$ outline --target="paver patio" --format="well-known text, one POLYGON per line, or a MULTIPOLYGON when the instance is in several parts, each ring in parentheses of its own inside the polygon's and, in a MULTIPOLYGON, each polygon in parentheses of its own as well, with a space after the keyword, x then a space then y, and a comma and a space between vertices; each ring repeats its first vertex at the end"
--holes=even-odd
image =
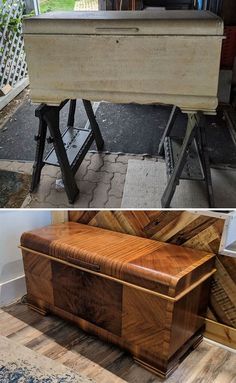
MULTIPOLYGON (((156 161, 156 157, 148 158, 143 156, 135 155, 101 154, 89 152, 86 156, 77 173, 75 178, 80 191, 80 193, 76 201, 73 205, 69 203, 64 188, 56 187, 56 180, 61 180, 61 174, 59 168, 53 166, 45 165, 42 171, 41 181, 37 191, 28 195, 22 206, 24 208, 64 208, 68 207, 85 208, 119 208, 121 205, 125 180, 129 159, 137 159, 147 161, 156 161)), ((31 174, 33 162, 8 161, 0 160, 0 170, 9 170, 31 174)))

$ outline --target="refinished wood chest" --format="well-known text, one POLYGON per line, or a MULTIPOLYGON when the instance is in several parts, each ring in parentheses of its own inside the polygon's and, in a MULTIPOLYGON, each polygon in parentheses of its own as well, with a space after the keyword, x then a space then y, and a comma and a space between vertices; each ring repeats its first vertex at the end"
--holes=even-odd
POLYGON ((210 276, 214 273, 214 254, 182 247, 71 222, 66 224, 53 225, 25 233, 20 237, 26 278, 28 302, 31 307, 42 313, 51 312, 72 321, 85 330, 130 351, 138 363, 163 376, 167 376, 175 369, 186 354, 200 342, 204 325, 204 317, 208 301, 210 276))
POLYGON ((208 113, 214 112, 218 104, 217 97, 219 70, 223 32, 223 22, 219 17, 207 11, 153 11, 134 11, 62 12, 50 13, 26 19, 24 23, 24 36, 30 80, 31 98, 34 103, 46 103, 50 105, 59 105, 62 100, 80 98, 97 101, 103 100, 112 102, 127 103, 135 102, 141 104, 152 103, 175 104, 185 111, 204 111, 208 113))

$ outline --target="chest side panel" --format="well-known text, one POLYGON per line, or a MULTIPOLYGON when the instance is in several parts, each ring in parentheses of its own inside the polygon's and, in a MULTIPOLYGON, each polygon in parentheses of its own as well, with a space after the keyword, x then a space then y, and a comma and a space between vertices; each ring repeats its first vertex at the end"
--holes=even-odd
POLYGON ((27 289, 28 295, 28 300, 33 300, 36 298, 43 302, 53 305, 54 301, 52 281, 52 276, 51 261, 39 255, 23 250, 23 258, 27 289))
POLYGON ((207 36, 148 36, 96 35, 92 36, 80 35, 26 35, 25 40, 33 101, 37 102, 50 101, 55 103, 60 99, 64 99, 76 94, 79 99, 87 94, 92 99, 101 99, 117 102, 118 98, 122 102, 166 102, 168 97, 175 99, 184 103, 195 102, 198 107, 203 100, 213 103, 217 95, 219 66, 221 47, 221 37, 207 36), (186 96, 194 98, 188 100, 186 96), (202 96, 202 100, 197 98, 202 96))
POLYGON ((122 326, 122 337, 132 344, 137 357, 142 356, 142 359, 154 364, 158 364, 159 369, 163 363, 165 363, 165 357, 168 353, 169 347, 169 338, 171 323, 171 313, 168 312, 168 302, 160 298, 144 292, 125 286, 123 289, 123 303, 122 326), (156 355, 158 355, 158 362, 156 356, 156 355))
POLYGON ((172 327, 171 334, 169 357, 170 357, 190 338, 199 330, 204 327, 206 313, 210 289, 210 279, 208 279, 177 302, 176 302, 174 306, 172 327))

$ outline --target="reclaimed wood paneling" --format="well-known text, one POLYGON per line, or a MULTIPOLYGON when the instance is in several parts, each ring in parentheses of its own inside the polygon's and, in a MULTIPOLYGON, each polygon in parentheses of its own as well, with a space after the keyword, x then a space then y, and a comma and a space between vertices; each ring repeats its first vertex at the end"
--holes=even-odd
MULTIPOLYGON (((197 249, 218 253, 225 220, 200 214, 195 214, 188 211, 158 211, 69 211, 69 220, 120 232, 184 246, 197 249)), ((218 254, 216 263, 217 271, 213 279, 211 297, 207 317, 210 319, 234 328, 236 328, 236 259, 218 254)))

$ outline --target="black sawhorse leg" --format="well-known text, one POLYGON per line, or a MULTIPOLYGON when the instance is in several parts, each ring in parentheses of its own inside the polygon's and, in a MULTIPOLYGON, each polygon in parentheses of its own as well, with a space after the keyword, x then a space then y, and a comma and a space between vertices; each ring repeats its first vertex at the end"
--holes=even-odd
POLYGON ((44 153, 46 136, 47 130, 47 124, 43 117, 43 110, 45 107, 44 103, 37 108, 35 112, 35 116, 39 118, 39 126, 38 133, 35 137, 35 141, 37 142, 36 148, 35 161, 34 160, 32 179, 31 183, 30 192, 34 191, 38 185, 40 181, 41 172, 44 165, 43 157, 44 153))
MULTIPOLYGON (((170 174, 166 188, 161 199, 161 203, 163 208, 167 208, 169 207, 177 186, 179 183, 184 167, 185 167, 190 148, 195 139, 197 145, 201 163, 202 170, 207 189, 209 203, 210 207, 214 207, 213 191, 212 184, 208 155, 206 145, 206 138, 205 133, 206 121, 205 116, 201 113, 197 113, 195 114, 189 114, 186 132, 178 157, 173 169, 170 174)), ((168 133, 170 134, 171 128, 168 133)))
POLYGON ((206 130, 205 129, 207 125, 206 116, 202 113, 201 116, 199 124, 199 144, 201 161, 203 169, 205 180, 208 198, 209 207, 211 207, 211 208, 215 207, 213 189, 211 174, 210 167, 210 163, 208 153, 206 134, 206 130))
POLYGON ((177 117, 178 112, 178 108, 175 106, 173 106, 172 109, 170 116, 163 134, 161 138, 161 140, 158 149, 158 156, 163 156, 164 154, 164 142, 166 137, 170 135, 171 131, 172 130, 177 117))
POLYGON ((91 102, 87 100, 83 100, 83 103, 89 120, 91 128, 93 131, 94 137, 98 150, 101 150, 104 144, 104 140, 103 139, 98 125, 92 108, 91 102))
POLYGON ((76 184, 73 172, 68 159, 59 127, 59 115, 60 109, 56 106, 52 106, 47 108, 44 114, 44 118, 46 121, 50 132, 51 140, 53 144, 56 154, 61 171, 64 185, 67 196, 70 203, 73 203, 75 199, 79 192, 79 190, 76 184))
POLYGON ((104 143, 91 104, 89 100, 82 100, 90 123, 91 128, 90 130, 80 129, 75 129, 76 133, 72 137, 76 106, 76 100, 71 100, 70 105, 68 119, 68 128, 62 135, 60 131, 59 124, 60 120, 59 115, 60 111, 68 101, 67 99, 58 106, 50 106, 43 104, 38 107, 35 114, 39 119, 39 131, 38 136, 36 136, 37 143, 33 174, 31 187, 31 191, 34 191, 39 183, 40 179, 41 171, 45 163, 50 163, 58 166, 59 165, 61 169, 64 186, 70 203, 74 202, 79 192, 74 176, 91 145, 94 139, 99 150, 101 149, 104 143), (46 158, 44 161, 43 158, 47 129, 48 127, 50 134, 48 141, 53 144, 57 159, 56 163, 52 161, 48 161, 49 157, 53 157, 53 149, 46 158), (72 158, 70 155, 70 162, 67 154, 72 147, 78 147, 78 152, 74 153, 72 158), (67 132, 69 132, 69 142, 65 143, 62 138, 66 136, 67 132), (80 137, 75 146, 75 137, 80 137))

